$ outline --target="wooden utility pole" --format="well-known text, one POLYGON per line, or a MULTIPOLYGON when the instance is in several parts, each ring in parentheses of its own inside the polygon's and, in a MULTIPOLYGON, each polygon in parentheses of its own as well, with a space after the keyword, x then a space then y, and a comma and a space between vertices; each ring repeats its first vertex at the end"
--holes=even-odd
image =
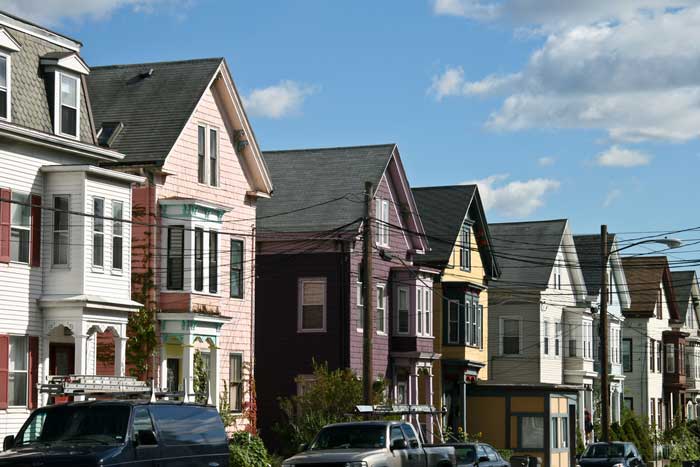
POLYGON ((363 371, 362 375, 363 381, 363 389, 364 403, 370 405, 373 403, 373 390, 372 345, 374 329, 373 323, 374 311, 372 296, 372 250, 373 246, 372 237, 372 203, 373 199, 371 182, 365 182, 365 208, 363 226, 363 257, 362 280, 363 314, 363 371))
POLYGON ((608 242, 607 225, 601 225, 601 271, 600 328, 599 332, 601 344, 600 357, 601 379, 601 440, 604 442, 609 442, 610 399, 609 378, 608 353, 609 344, 608 335, 609 330, 608 321, 608 277, 607 273, 608 257, 608 242))

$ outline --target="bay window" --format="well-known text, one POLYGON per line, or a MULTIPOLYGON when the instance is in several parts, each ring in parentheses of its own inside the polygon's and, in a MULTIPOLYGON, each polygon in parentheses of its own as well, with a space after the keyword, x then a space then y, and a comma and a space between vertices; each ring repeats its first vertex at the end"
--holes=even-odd
POLYGON ((409 293, 407 287, 402 287, 398 289, 397 312, 397 328, 396 330, 397 334, 409 334, 409 293))
POLYGON ((665 371, 668 373, 675 373, 675 348, 676 348, 675 344, 666 344, 666 366, 665 371))
POLYGON ((423 311, 423 294, 421 288, 417 287, 416 290, 416 302, 417 324, 416 322, 417 328, 417 335, 423 335, 424 320, 423 311))
POLYGON ((182 290, 184 286, 184 249, 185 231, 183 226, 170 226, 167 232, 167 274, 166 287, 170 290, 182 290))
POLYGON ((204 230, 201 228, 195 228, 194 231, 194 290, 199 292, 203 291, 204 265, 204 230))
POLYGON ((70 208, 70 197, 66 195, 58 195, 54 197, 53 208, 54 206, 53 221, 53 265, 58 266, 67 266, 69 263, 69 229, 70 215, 68 212, 70 208))
POLYGON ((448 344, 459 344, 459 302, 455 300, 448 300, 448 325, 447 340, 448 344))
POLYGON ((218 233, 213 230, 209 232, 209 293, 217 293, 218 289, 218 233))
POLYGON ((425 334, 428 336, 432 336, 432 290, 425 288, 424 291, 424 303, 425 325, 425 334))

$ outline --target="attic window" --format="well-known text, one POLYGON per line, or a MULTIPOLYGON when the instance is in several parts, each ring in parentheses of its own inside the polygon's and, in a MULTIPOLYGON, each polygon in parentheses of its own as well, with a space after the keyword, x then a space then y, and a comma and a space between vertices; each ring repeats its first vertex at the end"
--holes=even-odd
POLYGON ((123 122, 103 122, 101 127, 97 135, 99 145, 105 147, 111 147, 114 142, 121 132, 124 127, 123 122))
POLYGON ((10 111, 10 65, 9 56, 0 53, 0 119, 9 119, 10 111))
POLYGON ((75 138, 78 137, 79 120, 80 116, 79 107, 79 78, 60 72, 56 74, 58 75, 57 91, 58 97, 56 117, 58 117, 58 132, 63 135, 75 138))

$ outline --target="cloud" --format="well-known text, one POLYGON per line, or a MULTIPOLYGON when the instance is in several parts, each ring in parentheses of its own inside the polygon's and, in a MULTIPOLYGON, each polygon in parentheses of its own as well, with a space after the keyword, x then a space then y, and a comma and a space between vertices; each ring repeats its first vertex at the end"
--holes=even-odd
POLYGON ((459 16, 472 19, 481 20, 492 19, 499 16, 501 7, 499 5, 490 3, 483 3, 478 0, 434 0, 433 5, 433 10, 435 14, 442 15, 459 16))
POLYGON ((647 165, 651 162, 651 156, 645 153, 639 151, 628 149, 615 145, 600 153, 595 159, 595 163, 600 166, 609 167, 621 167, 626 168, 647 165))
POLYGON ((479 180, 464 182, 464 184, 477 184, 486 209, 492 209, 507 217, 524 217, 530 215, 544 204, 544 199, 548 193, 560 188, 560 182, 552 179, 539 178, 522 181, 512 181, 505 183, 510 176, 509 174, 497 174, 479 180))
POLYGON ((317 89, 313 86, 301 84, 294 81, 284 80, 278 84, 263 88, 255 89, 246 97, 243 98, 246 109, 249 114, 256 116, 276 119, 300 113, 302 105, 306 98, 316 92, 317 89))
POLYGON ((428 91, 431 94, 439 101, 448 96, 484 96, 501 92, 508 89, 514 85, 521 77, 519 73, 503 76, 491 75, 479 81, 471 82, 464 80, 464 71, 462 67, 447 67, 441 75, 432 76, 432 84, 428 91))
POLYGON ((670 2, 652 1, 630 2, 623 0, 617 2, 541 0, 531 14, 523 6, 534 5, 534 0, 512 0, 501 4, 510 11, 501 16, 515 15, 532 26, 537 21, 549 25, 543 44, 533 51, 524 67, 511 73, 486 76, 478 81, 466 82, 463 75, 456 75, 462 80, 453 83, 442 97, 451 96, 495 95, 503 97, 502 103, 488 118, 486 126, 494 130, 511 131, 535 128, 558 129, 602 129, 613 141, 636 142, 651 140, 682 142, 700 137, 700 83, 697 79, 700 71, 700 4, 674 10, 670 2), (565 10, 571 5, 573 12, 581 12, 580 23, 572 24, 577 17, 565 10), (546 4, 554 10, 547 12, 546 4), (644 11, 637 6, 647 6, 644 11))
POLYGON ((540 157, 537 161, 539 166, 543 167, 552 166, 556 161, 556 159, 552 157, 540 157))
POLYGON ((603 202, 603 207, 606 208, 610 207, 616 199, 617 200, 622 194, 622 190, 618 189, 612 189, 607 193, 605 198, 603 202))
POLYGON ((134 12, 145 13, 151 13, 165 9, 171 12, 179 11, 181 8, 190 6, 193 0, 3 0, 2 9, 18 16, 32 20, 41 24, 54 25, 65 19, 73 20, 90 19, 100 20, 106 18, 115 11, 122 8, 131 8, 134 12))

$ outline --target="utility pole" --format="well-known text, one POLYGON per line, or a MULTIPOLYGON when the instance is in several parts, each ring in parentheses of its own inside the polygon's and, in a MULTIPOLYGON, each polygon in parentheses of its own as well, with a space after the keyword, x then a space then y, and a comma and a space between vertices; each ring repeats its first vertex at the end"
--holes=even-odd
POLYGON ((600 358, 601 378, 601 437, 603 442, 609 442, 610 399, 609 382, 608 350, 609 346, 608 337, 609 328, 608 323, 608 285, 607 281, 608 249, 608 242, 607 225, 601 225, 601 286, 600 291, 601 295, 600 304, 600 330, 599 332, 601 344, 600 358))
POLYGON ((363 314, 363 389, 364 403, 370 406, 373 402, 373 392, 372 343, 374 330, 373 321, 374 314, 373 310, 372 291, 372 250, 373 246, 372 237, 372 229, 371 210, 373 198, 372 193, 372 182, 365 182, 365 207, 363 227, 363 257, 362 280, 363 314))

